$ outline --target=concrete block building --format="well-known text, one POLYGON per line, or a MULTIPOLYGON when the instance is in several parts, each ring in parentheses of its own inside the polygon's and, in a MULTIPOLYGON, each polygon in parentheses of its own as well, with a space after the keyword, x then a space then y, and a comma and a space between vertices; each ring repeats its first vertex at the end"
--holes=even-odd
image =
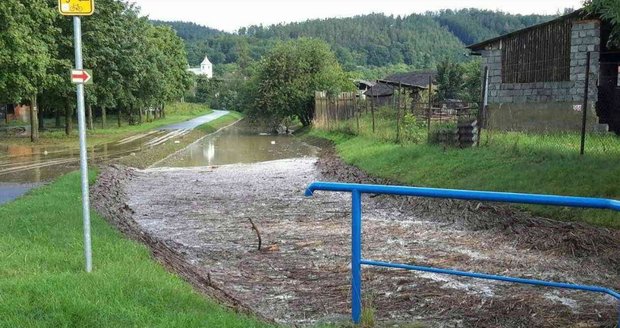
POLYGON ((596 17, 587 17, 583 9, 550 21, 469 46, 468 47, 473 53, 482 56, 482 70, 488 69, 488 99, 487 122, 489 128, 505 130, 547 132, 562 131, 578 131, 581 127, 582 110, 587 111, 587 129, 592 130, 611 130, 620 134, 620 86, 618 78, 620 67, 620 52, 614 53, 608 46, 611 27, 596 17), (591 58, 589 66, 588 107, 583 109, 585 90, 588 52, 591 58))

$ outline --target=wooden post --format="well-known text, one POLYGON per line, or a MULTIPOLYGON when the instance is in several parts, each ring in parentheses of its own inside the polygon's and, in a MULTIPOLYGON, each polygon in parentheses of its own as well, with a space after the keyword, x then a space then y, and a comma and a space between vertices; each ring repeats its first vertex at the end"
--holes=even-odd
POLYGON ((402 84, 403 83, 399 82, 399 86, 398 103, 397 109, 396 132, 396 141, 399 142, 400 142, 400 98, 401 94, 402 84))
POLYGON ((375 102, 373 102, 371 107, 372 123, 372 129, 373 135, 375 132, 375 109, 376 103, 378 100, 378 96, 375 96, 375 102))
POLYGON ((360 135, 360 113, 359 109, 358 102, 357 98, 354 98, 355 103, 354 101, 355 106, 354 110, 354 114, 356 118, 357 124, 357 135, 360 135))
POLYGON ((427 129, 428 137, 430 137, 431 126, 432 106, 432 91, 433 93, 432 84, 432 75, 429 75, 428 97, 427 121, 427 129))

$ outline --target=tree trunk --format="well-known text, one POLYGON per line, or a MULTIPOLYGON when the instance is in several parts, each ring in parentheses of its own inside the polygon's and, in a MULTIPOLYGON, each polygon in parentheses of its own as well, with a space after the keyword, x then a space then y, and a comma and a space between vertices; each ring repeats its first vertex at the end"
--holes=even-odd
POLYGON ((165 109, 165 103, 162 103, 161 108, 161 117, 165 119, 166 118, 165 109))
POLYGON ((62 127, 61 122, 61 111, 56 106, 55 113, 55 127, 56 129, 60 129, 62 127))
POLYGON ((120 107, 118 110, 117 121, 119 129, 122 125, 121 118, 122 115, 120 114, 122 113, 120 107))
POLYGON ((9 122, 8 111, 9 111, 8 109, 9 105, 6 105, 5 108, 5 122, 8 126, 9 122))
POLYGON ((103 107, 101 108, 102 114, 102 129, 105 129, 106 125, 107 116, 106 109, 107 108, 103 107))
POLYGON ((31 142, 35 142, 38 141, 39 137, 39 132, 38 127, 39 129, 38 118, 38 109, 37 96, 35 93, 32 97, 31 102, 30 109, 31 131, 31 142))
POLYGON ((37 115, 38 125, 39 131, 44 131, 45 129, 43 114, 43 110, 37 110, 37 115))
POLYGON ((139 113, 138 124, 142 124, 143 122, 143 109, 141 108, 139 108, 139 113))
POLYGON ((88 105, 88 112, 87 110, 88 116, 88 129, 90 130, 94 130, 93 117, 92 105, 88 105))
POLYGON ((73 110, 70 104, 66 103, 68 104, 65 104, 65 133, 66 135, 70 135, 72 131, 73 127, 72 124, 72 120, 73 110))

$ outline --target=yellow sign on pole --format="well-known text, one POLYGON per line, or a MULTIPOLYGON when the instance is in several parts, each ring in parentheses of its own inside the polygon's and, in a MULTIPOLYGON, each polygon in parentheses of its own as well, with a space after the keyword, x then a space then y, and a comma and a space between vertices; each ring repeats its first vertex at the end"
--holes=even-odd
POLYGON ((59 10, 62 15, 69 16, 91 16, 94 12, 94 0, 58 0, 59 4, 59 10))

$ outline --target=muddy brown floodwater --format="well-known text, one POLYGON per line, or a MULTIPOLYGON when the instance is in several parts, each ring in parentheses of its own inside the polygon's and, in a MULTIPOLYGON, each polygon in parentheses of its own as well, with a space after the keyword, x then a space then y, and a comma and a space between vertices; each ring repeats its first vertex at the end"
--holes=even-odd
MULTIPOLYGON (((14 145, 0 144, 0 204, 14 199, 33 188, 79 168, 79 148, 77 138, 73 147, 48 145, 14 145)), ((189 134, 191 130, 200 125, 226 115, 229 111, 215 110, 212 113, 184 122, 161 127, 159 129, 136 134, 123 139, 95 146, 88 147, 88 158, 91 165, 95 163, 99 164, 158 147, 173 142, 189 134)))
MULTIPOLYGON (((98 211, 127 234, 148 244, 158 259, 193 283, 195 287, 237 308, 280 323, 306 326, 320 322, 347 322, 350 311, 350 196, 346 194, 319 192, 312 198, 303 197, 304 188, 312 181, 382 182, 370 178, 329 154, 324 154, 320 159, 310 157, 255 163, 180 169, 158 168, 141 171, 114 166, 104 171, 93 191, 93 197, 98 211), (255 224, 262 238, 262 249, 257 250, 258 240, 250 220, 255 224)), ((402 263, 416 264, 575 283, 595 284, 618 289, 620 268, 617 255, 620 248, 619 232, 537 218, 494 204, 402 198, 364 196, 363 221, 363 254, 365 258, 402 263)), ((384 326, 396 322, 416 322, 435 327, 614 327, 618 305, 611 297, 587 293, 507 284, 417 272, 364 267, 363 287, 366 300, 376 311, 376 317, 384 326)))
POLYGON ((252 163, 272 160, 310 156, 316 156, 319 149, 291 136, 262 134, 251 128, 246 121, 242 121, 237 124, 205 137, 173 155, 155 164, 154 167, 191 167, 243 163, 252 163))

